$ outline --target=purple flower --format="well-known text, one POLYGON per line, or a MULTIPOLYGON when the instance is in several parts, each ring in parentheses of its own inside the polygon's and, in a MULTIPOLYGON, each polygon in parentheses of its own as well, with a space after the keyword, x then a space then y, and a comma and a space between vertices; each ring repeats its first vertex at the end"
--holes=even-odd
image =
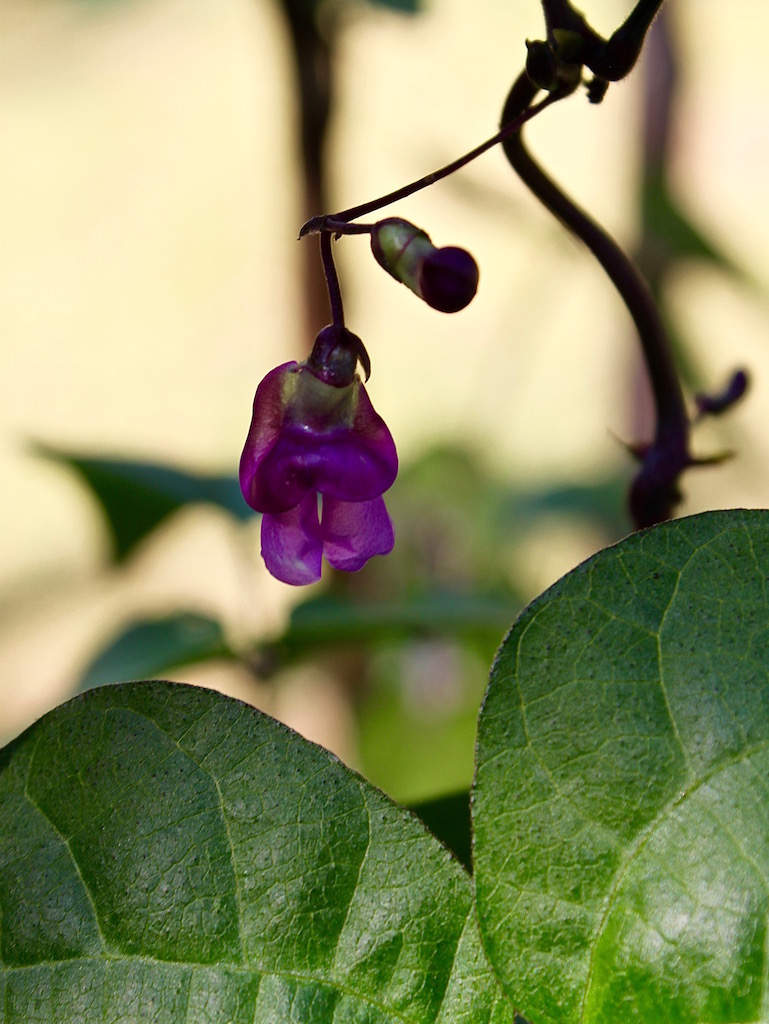
POLYGON ((372 555, 389 553, 394 543, 393 527, 381 496, 392 484, 398 471, 395 445, 386 424, 374 410, 359 377, 340 387, 320 379, 307 365, 289 362, 269 372, 260 384, 255 395, 252 422, 240 462, 240 487, 249 506, 262 513, 262 555, 271 574, 284 582, 300 586, 319 580, 323 555, 333 567, 351 572, 360 569, 372 555))

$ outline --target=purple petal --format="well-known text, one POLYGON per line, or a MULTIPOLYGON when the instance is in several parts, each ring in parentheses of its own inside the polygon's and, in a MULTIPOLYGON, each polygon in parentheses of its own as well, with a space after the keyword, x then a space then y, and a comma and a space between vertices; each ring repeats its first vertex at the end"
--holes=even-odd
POLYGON ((318 490, 331 496, 346 501, 356 501, 367 500, 380 495, 390 487, 397 476, 398 460, 394 441, 385 422, 374 409, 365 387, 360 384, 357 407, 352 429, 357 458, 347 452, 344 479, 340 477, 337 484, 336 467, 329 466, 326 478, 318 480, 318 490))
MULTIPOLYGON (((279 440, 285 417, 283 396, 284 382, 286 375, 296 363, 290 362, 281 365, 268 373, 258 386, 254 399, 252 420, 240 461, 239 473, 241 489, 247 503, 258 511, 266 511, 259 499, 258 490, 258 473, 260 465, 270 450, 279 440)), ((269 511, 283 511, 293 506, 294 502, 281 508, 269 509, 269 511)))
POLYGON ((258 511, 275 514, 282 513, 296 506, 311 491, 315 493, 314 481, 323 458, 323 453, 319 452, 311 432, 289 424, 283 427, 280 437, 253 467, 249 482, 248 503, 258 511))
MULTIPOLYGON (((354 417, 351 425, 343 425, 333 430, 321 431, 302 437, 305 454, 303 465, 312 475, 313 487, 322 494, 343 501, 358 502, 367 501, 379 496, 391 486, 397 476, 398 460, 394 441, 384 421, 374 409, 364 386, 356 381, 356 404, 354 417)), ((290 435, 287 430, 284 434, 287 443, 290 435)))
POLYGON ((304 585, 316 582, 320 579, 323 542, 318 518, 316 493, 310 493, 294 508, 280 514, 264 514, 262 522, 261 535, 262 555, 270 573, 283 582, 293 585, 304 585))
POLYGON ((298 380, 289 398, 283 381, 292 363, 270 373, 260 385, 255 399, 253 420, 241 461, 241 487, 248 503, 258 511, 276 514, 292 508, 310 491, 317 491, 344 501, 365 501, 378 496, 391 486, 397 473, 398 463, 394 442, 386 424, 374 410, 363 385, 358 381, 343 390, 310 377, 298 380))
POLYGON ((368 501, 356 502, 339 501, 325 496, 323 500, 321 524, 320 528, 323 541, 323 554, 333 567, 346 571, 358 571, 373 555, 384 555, 392 550, 394 543, 393 526, 382 498, 378 497, 368 501))
POLYGON ((369 500, 380 495, 391 486, 397 473, 397 457, 391 435, 382 421, 383 433, 373 438, 358 435, 350 427, 318 434, 291 424, 285 427, 278 441, 263 459, 254 482, 253 493, 263 509, 280 511, 297 503, 308 490, 316 490, 339 500, 352 501, 369 500))

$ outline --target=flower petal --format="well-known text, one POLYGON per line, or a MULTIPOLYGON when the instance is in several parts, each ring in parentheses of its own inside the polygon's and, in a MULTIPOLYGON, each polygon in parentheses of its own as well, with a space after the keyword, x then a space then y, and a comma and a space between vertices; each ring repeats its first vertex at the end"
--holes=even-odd
POLYGON ((296 507, 280 514, 265 514, 262 521, 261 534, 262 555, 268 570, 275 578, 292 585, 304 585, 316 582, 320 579, 323 544, 317 509, 317 495, 312 491, 296 507))
POLYGON ((386 438, 379 438, 373 443, 361 438, 348 428, 319 434, 293 426, 286 426, 277 442, 264 458, 254 479, 252 493, 257 505, 262 511, 279 512, 296 504, 308 490, 316 490, 337 499, 347 501, 361 501, 373 499, 391 486, 397 472, 397 458, 391 436, 385 426, 386 438))
POLYGON ((322 535, 323 553, 330 564, 335 568, 346 571, 358 571, 373 555, 384 555, 392 550, 394 543, 394 533, 392 523, 382 498, 378 497, 368 501, 354 502, 340 501, 324 496, 320 529, 322 535))
POLYGON ((240 462, 240 482, 245 499, 252 508, 263 513, 278 514, 293 508, 310 491, 317 491, 345 501, 371 500, 390 487, 397 473, 398 461, 394 443, 386 424, 374 410, 363 385, 357 379, 347 387, 337 388, 318 379, 305 367, 287 363, 270 372, 259 385, 255 396, 252 421, 240 462))
POLYGON ((326 443, 320 438, 323 456, 314 482, 319 492, 340 500, 358 502, 370 500, 380 495, 391 486, 397 476, 398 460, 394 441, 384 421, 375 411, 364 386, 360 384, 357 407, 352 427, 329 436, 326 443))
POLYGON ((287 373, 298 364, 291 362, 281 365, 269 372, 259 384, 254 398, 252 419, 240 462, 239 474, 241 489, 247 503, 258 511, 282 511, 291 507, 294 502, 279 509, 264 510, 258 496, 258 474, 261 463, 280 438, 285 417, 284 396, 284 383, 287 373))

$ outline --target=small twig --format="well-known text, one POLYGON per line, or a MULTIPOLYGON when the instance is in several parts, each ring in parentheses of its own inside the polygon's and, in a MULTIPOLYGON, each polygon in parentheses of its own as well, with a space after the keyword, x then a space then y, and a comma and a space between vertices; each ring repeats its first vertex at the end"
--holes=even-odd
POLYGON ((451 163, 409 184, 371 201, 335 214, 315 216, 306 222, 300 230, 299 237, 314 233, 339 230, 341 225, 366 215, 407 197, 435 183, 460 169, 519 130, 524 124, 561 97, 556 94, 550 94, 541 101, 521 111, 513 123, 506 124, 492 137, 451 163))
POLYGON ((344 314, 340 287, 332 252, 332 238, 330 233, 322 232, 320 236, 320 245, 321 257, 327 285, 329 301, 332 317, 332 323, 340 327, 344 327, 344 314))

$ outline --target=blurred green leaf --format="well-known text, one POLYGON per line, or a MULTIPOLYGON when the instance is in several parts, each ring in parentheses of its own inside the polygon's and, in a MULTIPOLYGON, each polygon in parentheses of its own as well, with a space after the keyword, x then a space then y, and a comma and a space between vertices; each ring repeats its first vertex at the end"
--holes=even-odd
POLYGON ((321 596, 304 602, 295 608, 290 617, 290 634, 297 643, 329 643, 391 638, 406 635, 476 633, 497 635, 508 627, 516 608, 510 599, 480 594, 455 594, 439 592, 397 602, 380 602, 363 605, 321 596))
POLYGON ((597 554, 535 600, 515 624, 496 659, 479 722, 473 813, 476 898, 484 946, 499 979, 527 1016, 538 1024, 604 1024, 766 1021, 769 839, 769 511, 715 512, 663 524, 597 554))
POLYGON ((586 484, 556 483, 527 490, 510 489, 503 503, 505 521, 510 529, 515 525, 523 529, 528 528, 545 514, 585 520, 606 532, 610 538, 615 539, 628 532, 628 519, 626 509, 627 478, 624 474, 606 477, 586 484))
POLYGON ((388 641, 442 635, 457 637, 478 637, 498 643, 519 607, 511 598, 477 594, 454 594, 437 592, 397 600, 366 603, 325 595, 308 599, 294 608, 291 614, 288 628, 282 636, 260 648, 260 655, 276 667, 324 648, 340 646, 381 644, 388 641))
POLYGON ((448 637, 385 646, 368 662, 365 680, 358 702, 358 751, 366 777, 402 802, 409 804, 461 789, 468 789, 472 781, 478 707, 488 680, 488 666, 501 638, 501 632, 483 651, 473 650, 469 645, 448 637))
POLYGON ((481 949, 469 876, 411 813, 396 805, 329 754, 253 708, 214 692, 177 684, 144 682, 91 690, 46 716, 0 754, 0 902, 3 910, 0 985, 3 1024, 290 1024, 512 1024, 515 1012, 501 992, 481 949))
POLYGON ((418 13, 422 8, 422 0, 367 0, 372 6, 388 8, 397 11, 412 14, 418 13))
POLYGON ((689 259, 704 261, 726 272, 735 278, 744 282, 746 278, 744 271, 698 228, 682 210, 677 200, 671 194, 665 175, 650 176, 645 180, 641 198, 642 215, 648 239, 646 245, 649 251, 643 254, 643 263, 650 264, 649 271, 655 281, 667 272, 674 263, 689 259))
POLYGON ((556 480, 528 487, 491 473, 479 455, 458 445, 440 445, 405 466, 387 499, 399 528, 398 543, 386 565, 392 565, 395 559, 406 560, 402 573, 423 576, 431 572, 437 580, 454 590, 505 589, 522 601, 526 595, 518 594, 509 559, 499 556, 516 544, 524 544, 528 531, 537 527, 545 514, 586 521, 612 541, 626 534, 629 527, 626 508, 627 473, 617 472, 586 483, 556 480))
POLYGON ((219 476, 189 473, 165 465, 147 462, 89 457, 40 445, 35 447, 36 452, 74 471, 86 486, 102 510, 113 542, 116 561, 123 561, 139 543, 168 517, 186 505, 200 503, 216 505, 240 520, 247 520, 254 515, 243 499, 237 478, 233 476, 219 476))
POLYGON ((198 614, 180 612, 161 618, 131 622, 99 652, 84 670, 78 687, 80 691, 126 679, 161 677, 171 669, 212 659, 234 656, 225 639, 221 625, 217 620, 198 614))

